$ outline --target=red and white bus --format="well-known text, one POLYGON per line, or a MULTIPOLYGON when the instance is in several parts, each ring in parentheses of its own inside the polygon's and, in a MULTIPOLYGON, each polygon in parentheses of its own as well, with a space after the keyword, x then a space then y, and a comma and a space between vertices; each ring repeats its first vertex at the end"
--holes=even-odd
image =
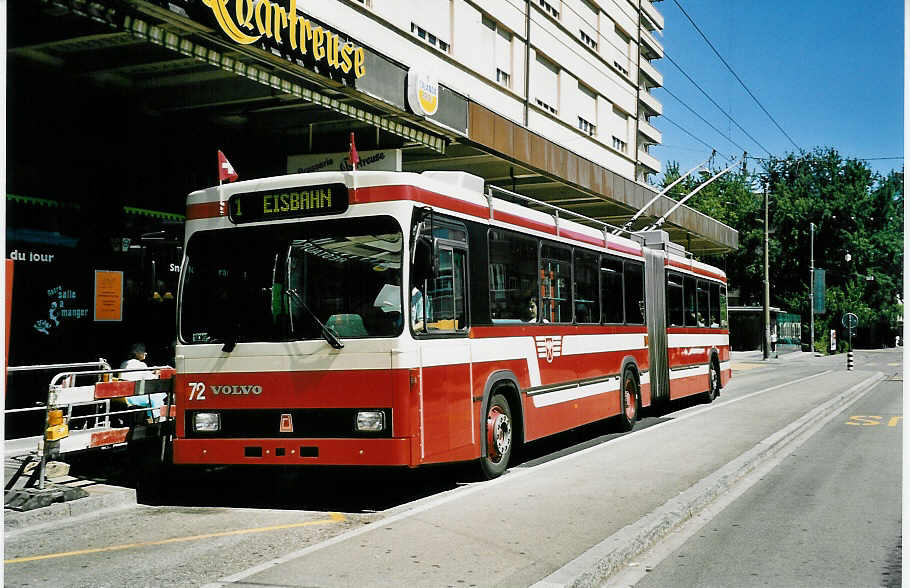
POLYGON ((485 477, 495 477, 505 471, 514 446, 612 416, 631 429, 641 408, 698 393, 711 401, 730 377, 725 273, 688 257, 661 232, 622 237, 564 211, 502 192, 484 191, 483 179, 461 172, 321 172, 251 180, 194 192, 188 197, 185 253, 179 292, 176 398, 177 418, 172 460, 177 464, 230 464, 398 466, 477 460, 485 477))

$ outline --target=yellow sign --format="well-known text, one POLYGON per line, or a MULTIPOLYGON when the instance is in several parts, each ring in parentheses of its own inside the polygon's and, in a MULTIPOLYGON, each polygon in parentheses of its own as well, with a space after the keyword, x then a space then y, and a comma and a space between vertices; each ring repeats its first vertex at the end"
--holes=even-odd
POLYGON ((236 43, 247 45, 257 42, 263 37, 274 40, 280 44, 288 44, 292 50, 302 56, 312 55, 316 62, 325 62, 329 67, 347 74, 352 71, 357 79, 366 75, 364 49, 351 43, 344 43, 338 35, 319 26, 315 26, 308 20, 299 16, 297 10, 297 0, 290 0, 289 10, 268 0, 202 0, 203 4, 210 8, 221 29, 236 43), (233 3, 233 10, 228 8, 233 3))
POLYGON ((415 113, 430 116, 436 114, 439 106, 439 85, 438 81, 432 74, 412 69, 408 71, 408 101, 411 108, 415 113))
POLYGON ((122 321, 123 295, 123 271, 115 271, 95 270, 94 307, 94 321, 122 321))

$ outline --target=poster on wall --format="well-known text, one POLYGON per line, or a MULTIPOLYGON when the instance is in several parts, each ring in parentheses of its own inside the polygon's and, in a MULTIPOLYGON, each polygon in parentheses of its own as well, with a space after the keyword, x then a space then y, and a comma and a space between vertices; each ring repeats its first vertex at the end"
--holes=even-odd
POLYGON ((94 275, 94 322, 119 322, 123 320, 123 271, 95 270, 94 275))

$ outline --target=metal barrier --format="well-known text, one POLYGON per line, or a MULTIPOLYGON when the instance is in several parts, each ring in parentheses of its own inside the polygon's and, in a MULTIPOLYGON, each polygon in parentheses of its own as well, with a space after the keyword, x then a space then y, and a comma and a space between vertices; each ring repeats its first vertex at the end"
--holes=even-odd
POLYGON ((22 476, 28 469, 29 461, 23 463, 16 475, 7 482, 6 491, 37 485, 38 491, 44 491, 48 459, 67 453, 99 448, 126 445, 131 432, 138 426, 170 421, 173 416, 173 377, 176 372, 172 366, 156 366, 133 369, 113 369, 102 358, 98 362, 75 364, 54 364, 47 366, 21 366, 18 371, 67 368, 72 369, 57 374, 51 379, 45 406, 6 410, 6 414, 31 410, 45 410, 44 434, 39 437, 35 453, 39 460, 38 466, 25 483, 21 483, 22 476), (117 378, 137 371, 143 375, 157 373, 157 377, 135 380, 117 378), (77 386, 77 380, 92 376, 93 382, 77 386), (73 371, 78 368, 99 366, 103 369, 73 371), (152 400, 163 394, 163 401, 159 406, 152 400), (131 399, 142 398, 146 400, 131 404, 131 399), (73 410, 88 406, 88 410, 73 410))

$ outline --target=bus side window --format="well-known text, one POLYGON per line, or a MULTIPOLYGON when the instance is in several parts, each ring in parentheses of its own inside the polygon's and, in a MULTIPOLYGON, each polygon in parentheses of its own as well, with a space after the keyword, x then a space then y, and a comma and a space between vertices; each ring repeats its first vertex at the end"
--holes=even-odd
POLYGON ((720 325, 723 329, 728 327, 728 305, 726 287, 725 285, 721 285, 719 289, 720 305, 719 304, 720 310, 720 325))
POLYGON ((537 313, 539 290, 537 276, 537 243, 536 239, 501 230, 491 230, 488 237, 490 285, 489 302, 492 322, 497 324, 525 322, 537 322, 537 313))
POLYGON ((711 283, 710 288, 710 314, 709 327, 717 328, 721 326, 721 308, 720 285, 715 283, 711 283))
POLYGON ((600 261, 602 318, 604 324, 620 324, 624 323, 623 302, 623 263, 619 259, 603 256, 600 261))
POLYGON ((631 324, 645 324, 645 313, 644 278, 643 265, 639 263, 626 261, 624 265, 624 294, 626 313, 626 323, 631 324))
POLYGON ((690 327, 697 326, 696 288, 695 279, 686 275, 684 278, 684 293, 685 315, 685 326, 690 327))
POLYGON ((706 327, 710 312, 709 297, 708 284, 702 280, 697 280, 697 326, 702 327, 706 327))
POLYGON ((668 272, 667 277, 667 290, 666 294, 667 300, 667 326, 684 326, 683 281, 683 277, 677 273, 668 272))
POLYGON ((576 248, 574 259, 574 277, 575 283, 574 294, 576 322, 581 324, 600 323, 598 283, 597 255, 576 248))

